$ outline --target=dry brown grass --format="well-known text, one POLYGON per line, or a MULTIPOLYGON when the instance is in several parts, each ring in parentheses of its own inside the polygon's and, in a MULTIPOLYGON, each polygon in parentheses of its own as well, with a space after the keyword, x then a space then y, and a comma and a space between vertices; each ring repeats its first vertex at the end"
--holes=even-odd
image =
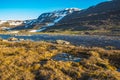
POLYGON ((120 58, 120 50, 107 50, 100 48, 95 48, 97 47, 92 48, 82 47, 71 45, 63 45, 50 43, 42 41, 40 42, 32 42, 28 41, 18 42, 8 42, 0 41, 0 80, 89 80, 119 80, 120 78, 120 74, 118 71, 117 73, 117 68, 120 68, 120 62, 119 64, 120 58), (59 53, 64 53, 69 53, 69 54, 82 58, 84 58, 79 62, 66 61, 68 62, 61 61, 57 61, 53 60, 52 59, 51 57, 56 55, 59 53))

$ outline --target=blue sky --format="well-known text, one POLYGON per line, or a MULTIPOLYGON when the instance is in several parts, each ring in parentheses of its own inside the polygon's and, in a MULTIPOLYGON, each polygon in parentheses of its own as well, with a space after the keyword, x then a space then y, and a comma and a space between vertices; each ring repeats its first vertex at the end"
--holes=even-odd
POLYGON ((108 1, 106 0, 0 0, 0 20, 19 20, 32 19, 37 18, 40 14, 44 12, 48 12, 60 9, 69 8, 73 7, 83 9, 87 8, 93 5, 95 5, 101 2, 108 1))

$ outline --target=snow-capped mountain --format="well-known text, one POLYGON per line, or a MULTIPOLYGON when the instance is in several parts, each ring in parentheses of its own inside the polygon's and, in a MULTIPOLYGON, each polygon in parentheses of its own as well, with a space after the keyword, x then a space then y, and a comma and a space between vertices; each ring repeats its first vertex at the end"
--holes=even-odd
MULTIPOLYGON (((23 21, 22 25, 18 25, 17 27, 10 29, 13 30, 23 30, 31 32, 36 32, 47 31, 49 32, 62 31, 60 30, 65 31, 63 30, 67 31, 68 29, 72 31, 90 30, 109 30, 120 29, 120 0, 112 0, 104 2, 98 4, 94 6, 92 6, 86 9, 81 10, 77 8, 67 8, 62 10, 58 10, 51 12, 44 13, 40 15, 37 19, 27 20, 23 21)), ((6 23, 5 22, 5 21, 1 21, 0 24, 6 23)), ((5 28, 4 26, 3 28, 5 28)))
POLYGON ((56 23, 60 21, 63 17, 74 12, 75 11, 80 11, 80 9, 76 8, 65 8, 67 9, 55 11, 41 14, 38 18, 38 22, 41 23, 56 23))
POLYGON ((80 9, 76 8, 65 8, 67 9, 55 11, 41 14, 36 21, 34 21, 34 23, 33 22, 29 23, 32 24, 30 23, 34 24, 35 23, 35 24, 46 24, 43 26, 38 30, 32 30, 29 32, 37 32, 38 31, 39 32, 45 30, 46 28, 54 25, 64 18, 65 16, 70 14, 76 11, 80 11, 80 9))
POLYGON ((7 21, 0 20, 0 25, 6 22, 7 21))
POLYGON ((17 27, 13 29, 16 29, 14 30, 21 29, 34 29, 34 30, 29 31, 32 32, 39 32, 44 30, 48 27, 52 26, 57 23, 61 20, 66 16, 76 11, 80 11, 80 9, 76 8, 65 8, 67 9, 52 11, 54 12, 49 12, 41 14, 37 19, 29 20, 25 20, 24 22, 24 26, 23 26, 20 28, 17 27), (37 26, 37 29, 36 29, 33 28, 35 27, 37 26))
POLYGON ((60 19, 59 23, 55 24, 55 26, 51 27, 46 29, 45 31, 49 32, 53 31, 51 32, 62 31, 67 31, 68 29, 72 31, 90 30, 104 30, 119 31, 120 29, 120 0, 111 0, 103 2, 102 2, 96 5, 90 7, 86 9, 80 10, 82 11, 73 12, 73 13, 66 16, 61 20, 60 19))

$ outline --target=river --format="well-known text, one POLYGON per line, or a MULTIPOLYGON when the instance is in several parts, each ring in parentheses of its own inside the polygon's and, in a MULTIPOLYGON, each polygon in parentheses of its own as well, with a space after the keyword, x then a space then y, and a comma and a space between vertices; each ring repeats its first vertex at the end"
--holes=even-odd
POLYGON ((6 34, 8 35, 0 34, 0 37, 4 39, 7 39, 11 37, 15 37, 21 39, 21 38, 27 40, 40 41, 44 40, 45 41, 50 41, 61 40, 65 40, 71 42, 71 44, 82 46, 92 46, 101 47, 112 46, 118 49, 120 49, 120 36, 105 36, 91 35, 55 35, 43 34, 29 35, 12 35, 6 34))

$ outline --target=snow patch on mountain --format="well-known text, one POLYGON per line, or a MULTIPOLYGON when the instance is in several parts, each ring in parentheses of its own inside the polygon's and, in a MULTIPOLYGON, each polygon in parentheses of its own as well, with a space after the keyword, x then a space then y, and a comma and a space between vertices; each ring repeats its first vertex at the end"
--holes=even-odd
POLYGON ((46 29, 47 28, 42 28, 38 30, 32 30, 28 32, 40 32, 46 29))
POLYGON ((54 25, 54 23, 49 23, 45 26, 44 26, 41 28, 37 30, 32 30, 28 32, 39 32, 43 31, 47 29, 47 27, 50 27, 54 25))
POLYGON ((0 21, 0 24, 3 24, 4 23, 8 21, 0 21))
POLYGON ((46 27, 49 27, 54 25, 56 23, 48 23, 46 27))
POLYGON ((67 15, 63 15, 58 18, 59 19, 54 20, 54 23, 57 23, 58 22, 66 16, 67 15))

